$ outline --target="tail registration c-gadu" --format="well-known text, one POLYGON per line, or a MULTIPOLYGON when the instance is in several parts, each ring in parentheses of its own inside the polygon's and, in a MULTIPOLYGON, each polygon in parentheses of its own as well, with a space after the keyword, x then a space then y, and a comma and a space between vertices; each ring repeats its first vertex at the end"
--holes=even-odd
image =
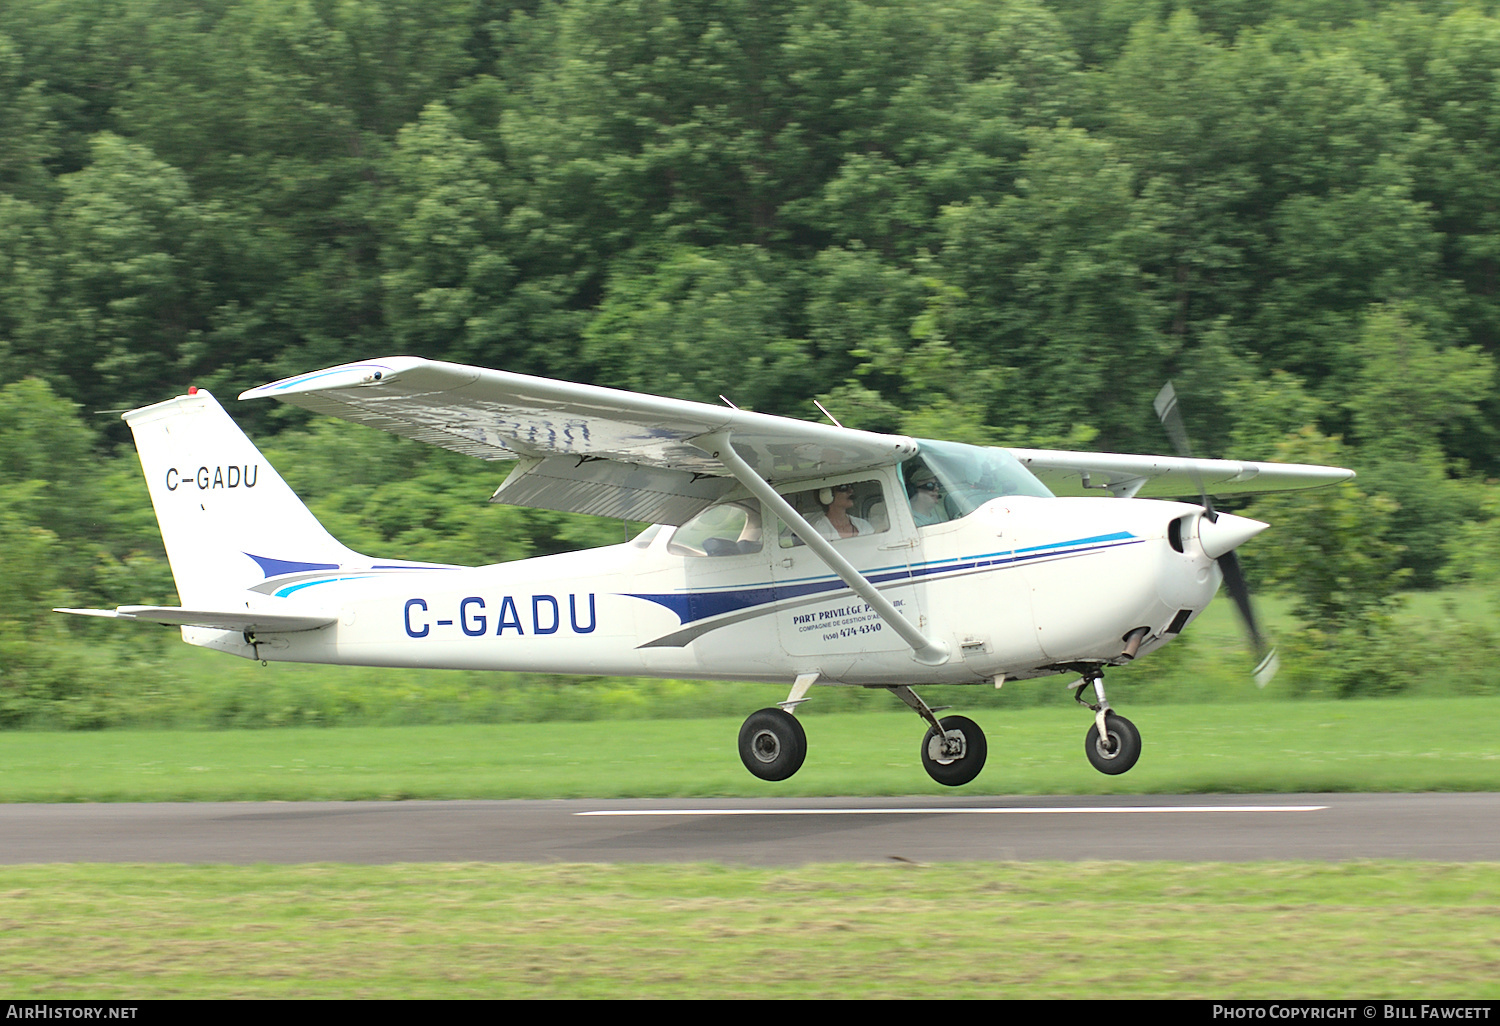
POLYGON ((271 397, 485 459, 519 461, 490 501, 649 522, 655 525, 626 544, 486 566, 461 567, 364 556, 343 546, 327 532, 209 393, 198 391, 128 413, 182 605, 61 611, 178 626, 188 643, 258 660, 780 682, 790 687, 786 700, 749 716, 739 734, 740 756, 752 774, 782 780, 801 768, 808 743, 794 712, 815 684, 888 688, 927 721, 920 761, 933 779, 952 786, 972 782, 986 761, 985 735, 965 716, 938 717, 913 689, 926 684, 990 685, 1060 673, 1077 675, 1077 698, 1095 713, 1084 747, 1102 773, 1125 773, 1140 755, 1140 733, 1106 701, 1103 672, 1171 642, 1207 605, 1223 581, 1241 609, 1266 675, 1275 659, 1256 629, 1234 549, 1267 525, 1214 510, 1208 496, 1310 487, 1351 478, 1343 469, 1191 458, 1168 385, 1156 405, 1184 455, 1169 457, 990 448, 866 432, 684 401, 402 356, 316 371, 249 390, 240 399, 271 397), (1141 498, 1196 494, 1198 503, 1141 498))

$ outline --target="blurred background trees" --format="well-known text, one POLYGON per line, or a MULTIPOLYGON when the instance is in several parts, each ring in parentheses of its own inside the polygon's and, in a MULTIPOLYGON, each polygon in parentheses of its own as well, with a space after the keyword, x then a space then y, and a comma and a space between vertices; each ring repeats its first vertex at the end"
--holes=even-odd
MULTIPOLYGON (((1500 341, 1500 14, 1490 0, 534 0, 10 0, 0 12, 0 507, 9 533, 0 584, 8 624, 50 594, 104 604, 150 597, 169 583, 118 412, 200 385, 227 395, 271 379, 347 360, 399 352, 455 360, 808 417, 818 395, 852 425, 1003 444, 1161 451, 1150 397, 1174 376, 1201 453, 1254 459, 1326 456, 1360 471, 1359 492, 1275 507, 1279 553, 1260 556, 1265 575, 1295 590, 1320 559, 1388 584, 1429 588, 1496 562, 1500 419, 1494 352, 1500 341), (1360 506, 1378 522, 1344 531, 1339 506, 1360 506)), ((349 543, 475 563, 614 538, 617 527, 482 505, 500 470, 308 422, 300 411, 259 406, 234 411, 349 543)))

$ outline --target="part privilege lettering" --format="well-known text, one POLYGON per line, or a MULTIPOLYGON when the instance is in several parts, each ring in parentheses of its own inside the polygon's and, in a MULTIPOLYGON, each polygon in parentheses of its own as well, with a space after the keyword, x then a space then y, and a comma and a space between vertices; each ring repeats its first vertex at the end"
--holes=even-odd
POLYGON ((1490 1019, 1490 1006, 1441 1005, 1424 1003, 1408 1005, 1356 1005, 1344 1006, 1310 1005, 1293 1006, 1274 1004, 1264 1006, 1216 1004, 1212 1006, 1212 1017, 1216 1019, 1398 1019, 1490 1019))

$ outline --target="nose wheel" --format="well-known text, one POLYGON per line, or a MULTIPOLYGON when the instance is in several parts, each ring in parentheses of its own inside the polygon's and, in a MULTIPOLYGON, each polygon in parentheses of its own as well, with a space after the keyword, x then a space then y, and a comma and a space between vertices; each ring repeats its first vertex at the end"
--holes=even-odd
POLYGON ((1094 768, 1108 775, 1122 774, 1134 766, 1141 753, 1141 739, 1137 728, 1127 719, 1110 712, 1104 716, 1105 729, 1102 734, 1097 724, 1090 727, 1086 736, 1085 749, 1088 760, 1094 768))
POLYGON ((1140 733, 1133 723, 1112 710, 1105 695, 1101 669, 1089 668, 1076 686, 1075 700, 1086 705, 1095 713, 1095 722, 1088 730, 1085 741, 1085 753, 1091 765, 1097 770, 1108 775, 1124 774, 1135 765, 1141 755, 1142 743, 1140 733), (1083 696, 1090 684, 1097 700, 1094 704, 1086 703, 1083 696))

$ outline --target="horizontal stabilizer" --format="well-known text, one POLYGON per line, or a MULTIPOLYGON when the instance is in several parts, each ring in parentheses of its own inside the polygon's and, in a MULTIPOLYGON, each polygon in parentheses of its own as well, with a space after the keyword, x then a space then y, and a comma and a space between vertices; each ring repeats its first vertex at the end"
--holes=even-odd
POLYGON ((164 606, 121 606, 112 610, 68 608, 56 608, 56 612, 153 623, 169 626, 192 626, 248 633, 288 633, 314 630, 337 622, 337 615, 268 613, 248 610, 232 611, 201 610, 164 606))

